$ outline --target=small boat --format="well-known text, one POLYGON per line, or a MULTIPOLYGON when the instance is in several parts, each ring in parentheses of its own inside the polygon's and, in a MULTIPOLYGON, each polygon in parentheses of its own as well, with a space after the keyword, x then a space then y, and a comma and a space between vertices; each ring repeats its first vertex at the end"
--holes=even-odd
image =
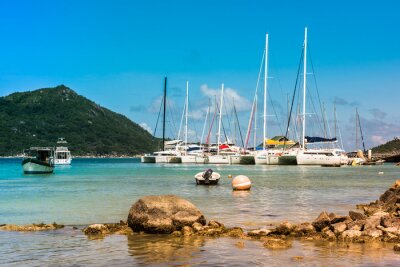
POLYGON ((54 147, 32 147, 29 149, 24 151, 24 157, 22 163, 23 169, 25 174, 36 174, 53 173, 54 169, 54 147))
POLYGON ((206 171, 197 173, 195 176, 196 184, 212 185, 217 184, 220 178, 220 174, 216 172, 213 172, 212 169, 207 169, 206 171))
POLYGON ((70 165, 72 160, 70 151, 68 149, 66 146, 67 142, 64 138, 59 138, 57 142, 57 146, 56 149, 54 153, 54 164, 57 165, 70 165))

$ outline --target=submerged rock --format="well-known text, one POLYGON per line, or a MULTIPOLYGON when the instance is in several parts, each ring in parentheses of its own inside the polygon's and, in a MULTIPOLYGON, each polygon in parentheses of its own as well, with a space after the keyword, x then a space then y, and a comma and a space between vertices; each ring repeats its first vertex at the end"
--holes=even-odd
POLYGON ((283 249, 292 247, 292 241, 284 239, 274 238, 267 238, 265 239, 264 240, 264 244, 263 242, 264 247, 271 249, 283 249))
POLYGON ((64 225, 58 224, 54 222, 55 223, 49 224, 43 224, 45 223, 35 224, 21 225, 7 224, 0 226, 0 230, 5 231, 39 231, 52 230, 56 230, 64 227, 64 225))
POLYGON ((129 212, 128 219, 128 226, 135 232, 143 231, 147 233, 170 233, 181 230, 184 226, 190 226, 197 222, 205 226, 206 221, 202 213, 190 202, 174 195, 162 195, 160 196, 147 196, 140 199, 135 203, 132 206, 129 212))
POLYGON ((117 223, 97 224, 93 224, 83 229, 83 231, 86 235, 91 236, 101 235, 112 234, 119 234, 128 235, 133 233, 131 229, 128 226, 126 222, 122 221, 119 222, 121 223, 117 223))

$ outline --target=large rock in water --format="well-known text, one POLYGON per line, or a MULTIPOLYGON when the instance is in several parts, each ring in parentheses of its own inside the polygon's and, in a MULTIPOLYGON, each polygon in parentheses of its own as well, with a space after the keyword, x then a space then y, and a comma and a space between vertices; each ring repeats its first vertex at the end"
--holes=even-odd
POLYGON ((190 226, 197 222, 205 226, 206 221, 203 215, 193 204, 186 200, 174 195, 162 195, 158 196, 147 196, 140 199, 135 203, 132 206, 129 212, 128 219, 128 226, 135 232, 143 231, 147 233, 170 233, 181 230, 185 226, 190 226))

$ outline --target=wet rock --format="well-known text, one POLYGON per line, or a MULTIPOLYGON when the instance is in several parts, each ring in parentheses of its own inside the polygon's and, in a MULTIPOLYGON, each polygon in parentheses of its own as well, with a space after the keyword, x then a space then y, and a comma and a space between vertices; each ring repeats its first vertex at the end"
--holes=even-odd
POLYGON ((306 236, 313 235, 316 231, 314 227, 311 223, 305 222, 307 223, 302 223, 295 226, 293 230, 296 236, 306 236))
POLYGON ((292 241, 284 239, 272 238, 266 238, 263 243, 264 247, 271 249, 283 249, 292 247, 292 241))
POLYGON ((364 232, 366 230, 376 229, 376 227, 380 225, 382 216, 381 218, 380 212, 379 212, 369 217, 365 220, 364 228, 364 232))
POLYGON ((356 221, 352 221, 348 223, 347 224, 347 229, 350 230, 362 231, 364 227, 365 221, 366 220, 360 220, 356 221))
POLYGON ((182 236, 182 232, 180 231, 175 231, 170 234, 173 236, 178 237, 182 236))
POLYGON ((192 227, 195 232, 197 232, 203 230, 203 225, 200 223, 197 222, 193 224, 192 227))
POLYGON ((395 244, 393 248, 394 251, 398 251, 399 253, 400 249, 400 244, 395 244))
POLYGON ((160 196, 147 196, 140 199, 135 203, 132 206, 129 212, 128 219, 128 226, 135 232, 143 231, 147 233, 170 233, 181 230, 184 226, 190 226, 197 222, 205 226, 206 221, 202 213, 190 202, 174 195, 162 195, 160 196))
POLYGON ((350 217, 353 221, 360 220, 364 220, 368 217, 362 213, 355 211, 349 211, 349 215, 350 217))
POLYGON ((104 235, 110 233, 107 227, 103 224, 94 224, 90 225, 84 229, 83 228, 83 232, 87 235, 104 235))
POLYGON ((362 234, 362 232, 361 231, 353 230, 348 230, 344 231, 341 235, 342 238, 346 239, 350 239, 350 240, 361 236, 362 234))
POLYGON ((209 227, 213 228, 217 228, 224 227, 224 226, 223 224, 218 222, 219 221, 211 220, 210 220, 208 224, 209 227))
POLYGON ((189 226, 184 226, 181 231, 182 235, 185 236, 189 236, 194 234, 194 230, 189 226))
POLYGON ((335 233, 333 234, 338 235, 344 232, 347 228, 347 226, 345 222, 339 222, 331 225, 331 230, 335 233))
POLYGON ((389 234, 391 235, 400 236, 400 230, 398 228, 394 227, 388 227, 386 228, 382 226, 377 226, 378 229, 382 231, 384 232, 382 233, 389 235, 389 234))
POLYGON ((61 225, 54 222, 55 223, 49 224, 40 223, 38 224, 19 225, 7 224, 3 224, 1 227, 0 225, 0 230, 5 231, 39 231, 52 230, 56 230, 64 227, 64 225, 61 225))
POLYGON ((329 227, 325 227, 325 228, 321 230, 322 237, 323 237, 329 240, 335 240, 336 238, 336 237, 335 233, 331 231, 329 227))
POLYGON ((293 225, 290 223, 286 221, 284 222, 283 222, 277 227, 273 230, 274 235, 275 234, 282 235, 288 235, 292 232, 293 228, 293 225))
POLYGON ((242 228, 238 227, 234 227, 232 228, 225 228, 223 231, 223 236, 233 237, 238 238, 243 238, 244 236, 244 232, 242 228))
POLYGON ((273 231, 269 229, 256 229, 258 230, 254 230, 247 232, 247 235, 251 237, 260 237, 267 236, 273 231))
POLYGON ((325 212, 320 213, 320 215, 314 220, 312 224, 318 232, 319 231, 320 231, 326 227, 330 225, 330 219, 328 213, 324 211, 325 212))
POLYGON ((383 236, 383 232, 381 230, 377 229, 368 229, 363 232, 364 235, 374 238, 381 238, 379 237, 383 236))

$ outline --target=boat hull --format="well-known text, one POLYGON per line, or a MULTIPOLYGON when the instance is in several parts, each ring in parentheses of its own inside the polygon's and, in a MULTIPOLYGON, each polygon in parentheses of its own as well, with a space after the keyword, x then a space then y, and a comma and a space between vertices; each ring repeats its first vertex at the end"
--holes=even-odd
POLYGON ((229 164, 229 158, 228 156, 216 155, 212 155, 214 156, 209 156, 208 159, 208 163, 211 164, 229 164))
POLYGON ((341 165, 341 161, 340 157, 332 156, 320 155, 316 155, 299 154, 296 158, 298 166, 299 165, 315 165, 334 166, 339 166, 341 165))
POLYGON ((53 173, 54 169, 54 165, 51 165, 45 162, 40 161, 35 159, 33 159, 27 158, 29 159, 24 159, 22 163, 24 173, 27 174, 40 174, 53 173))
POLYGON ((71 163, 72 159, 70 158, 66 158, 68 159, 55 159, 54 161, 54 165, 71 165, 71 163))
POLYGON ((206 180, 203 177, 203 172, 202 172, 195 174, 195 180, 197 185, 214 185, 218 184, 220 178, 220 174, 215 172, 213 173, 211 178, 206 180))
POLYGON ((229 163, 232 164, 240 164, 241 158, 241 156, 239 155, 233 155, 229 156, 229 163))
POLYGON ((297 165, 297 160, 296 155, 283 155, 278 158, 278 164, 281 165, 297 165))
POLYGON ((182 161, 180 157, 178 156, 156 156, 155 159, 155 163, 181 163, 182 161))
POLYGON ((156 161, 155 156, 148 156, 144 155, 146 156, 141 156, 141 162, 144 163, 156 163, 156 161))

